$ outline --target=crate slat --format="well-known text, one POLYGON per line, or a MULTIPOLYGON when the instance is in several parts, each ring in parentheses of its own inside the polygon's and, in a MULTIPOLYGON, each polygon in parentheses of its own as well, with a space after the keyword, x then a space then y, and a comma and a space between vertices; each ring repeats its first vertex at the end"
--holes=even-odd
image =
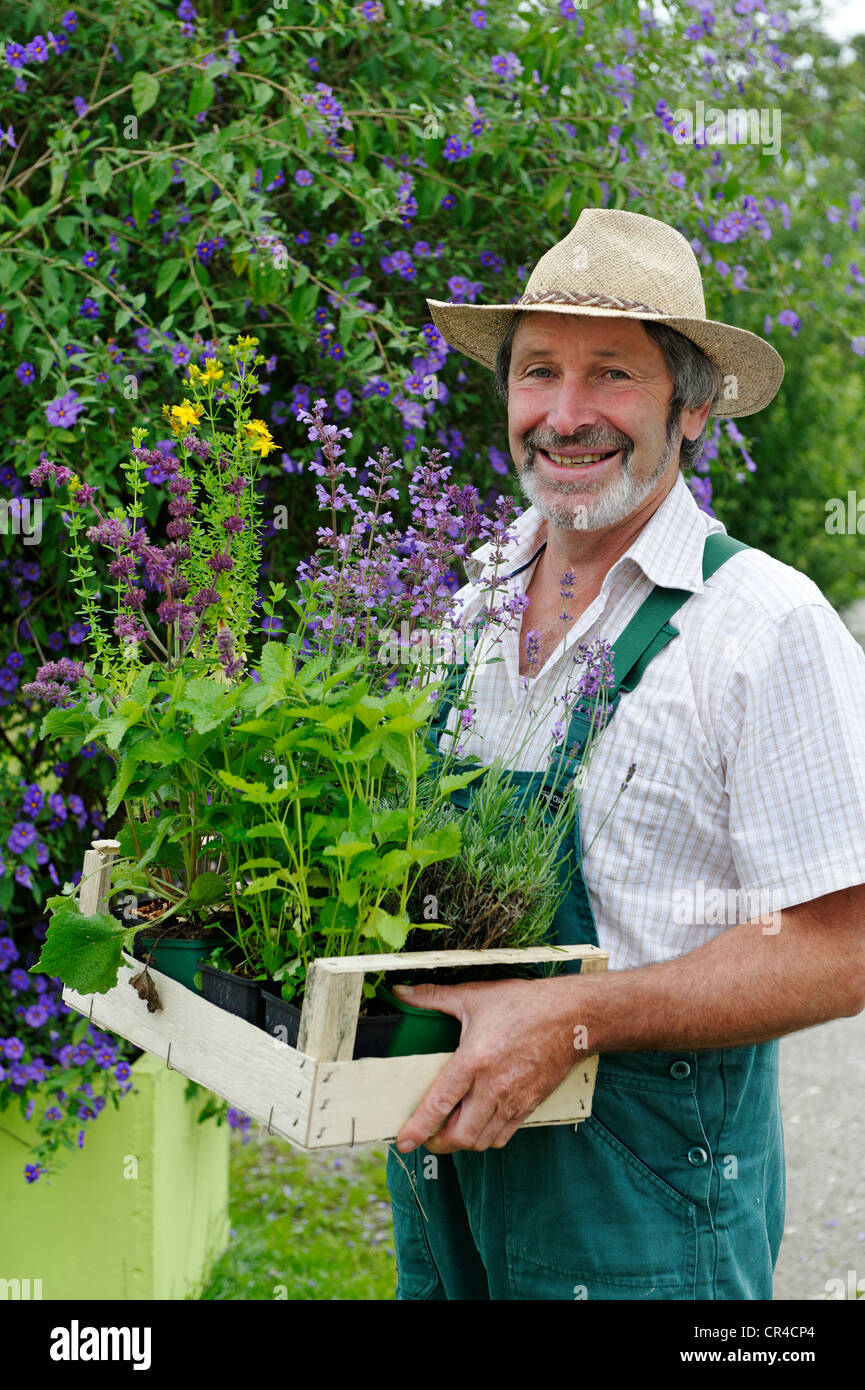
POLYGON ((585 969, 604 969, 610 954, 590 944, 518 948, 499 948, 487 950, 447 950, 412 952, 401 952, 355 956, 318 958, 312 964, 316 971, 339 974, 346 973, 417 969, 430 969, 453 966, 492 964, 548 963, 581 958, 586 961, 585 969))
MULTIPOLYGON (((312 1148, 393 1140, 451 1058, 453 1053, 387 1058, 367 1058, 354 1061, 320 1065, 317 1070, 308 1144, 312 1148)), ((574 1123, 589 1116, 598 1062, 596 1055, 577 1064, 555 1091, 540 1104, 523 1126, 574 1123)))
POLYGON ((105 994, 81 995, 67 987, 63 992, 64 1002, 89 1017, 95 1025, 122 1036, 280 1134, 306 1145, 314 1085, 315 1061, 258 1028, 204 1000, 200 995, 150 967, 150 973, 164 1007, 152 1014, 128 981, 144 967, 127 957, 116 986, 105 994))

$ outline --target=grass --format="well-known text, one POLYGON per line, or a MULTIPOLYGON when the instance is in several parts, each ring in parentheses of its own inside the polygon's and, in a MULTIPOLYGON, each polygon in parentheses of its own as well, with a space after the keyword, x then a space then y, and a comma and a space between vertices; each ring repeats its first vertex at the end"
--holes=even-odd
POLYGON ((245 1146, 236 1133, 232 1137, 230 1177, 230 1244, 215 1266, 199 1298, 206 1301, 287 1299, 293 1301, 326 1300, 374 1301, 393 1300, 396 1280, 390 1205, 385 1182, 385 1148, 335 1149, 316 1154, 302 1154, 280 1139, 257 1137, 255 1131, 245 1146))

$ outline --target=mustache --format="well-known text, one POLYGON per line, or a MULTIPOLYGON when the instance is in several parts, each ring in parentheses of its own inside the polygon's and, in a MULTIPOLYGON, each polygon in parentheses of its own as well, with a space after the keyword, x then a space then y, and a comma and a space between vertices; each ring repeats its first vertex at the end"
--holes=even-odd
POLYGON ((633 441, 629 437, 617 432, 611 435, 609 431, 596 429, 579 432, 568 438, 558 436, 552 437, 542 437, 535 435, 527 435, 522 442, 526 453, 526 466, 532 466, 534 453, 539 449, 555 452, 564 452, 570 449, 582 449, 592 452, 603 452, 614 450, 632 451, 634 446, 633 441))

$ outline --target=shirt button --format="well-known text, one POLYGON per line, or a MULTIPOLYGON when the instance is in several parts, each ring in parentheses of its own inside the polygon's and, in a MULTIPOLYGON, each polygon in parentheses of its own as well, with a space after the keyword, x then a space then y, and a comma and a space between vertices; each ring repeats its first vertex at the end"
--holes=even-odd
POLYGON ((687 1061, 681 1060, 677 1060, 670 1066, 670 1075, 676 1079, 684 1079, 690 1076, 691 1072, 691 1066, 687 1061))
POLYGON ((708 1160, 708 1155, 706 1151, 698 1146, 690 1149, 687 1156, 689 1162, 694 1166, 703 1166, 708 1160))

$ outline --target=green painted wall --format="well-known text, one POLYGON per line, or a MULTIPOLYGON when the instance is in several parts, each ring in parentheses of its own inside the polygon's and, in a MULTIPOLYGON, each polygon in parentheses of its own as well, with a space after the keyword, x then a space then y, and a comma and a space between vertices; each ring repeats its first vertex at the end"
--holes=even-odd
POLYGON ((0 1114, 0 1279, 41 1279, 43 1300, 140 1300, 181 1299, 195 1295, 205 1281, 211 1265, 228 1243, 228 1125, 217 1126, 213 1118, 199 1125, 196 1118, 208 1094, 202 1089, 191 1103, 184 1099, 186 1079, 147 1054, 132 1066, 137 1093, 125 1097, 116 1111, 110 1106, 86 1126, 85 1149, 69 1153, 65 1169, 54 1178, 27 1185, 22 1171, 30 1156, 14 1135, 26 1138, 30 1129, 17 1110, 0 1114))

